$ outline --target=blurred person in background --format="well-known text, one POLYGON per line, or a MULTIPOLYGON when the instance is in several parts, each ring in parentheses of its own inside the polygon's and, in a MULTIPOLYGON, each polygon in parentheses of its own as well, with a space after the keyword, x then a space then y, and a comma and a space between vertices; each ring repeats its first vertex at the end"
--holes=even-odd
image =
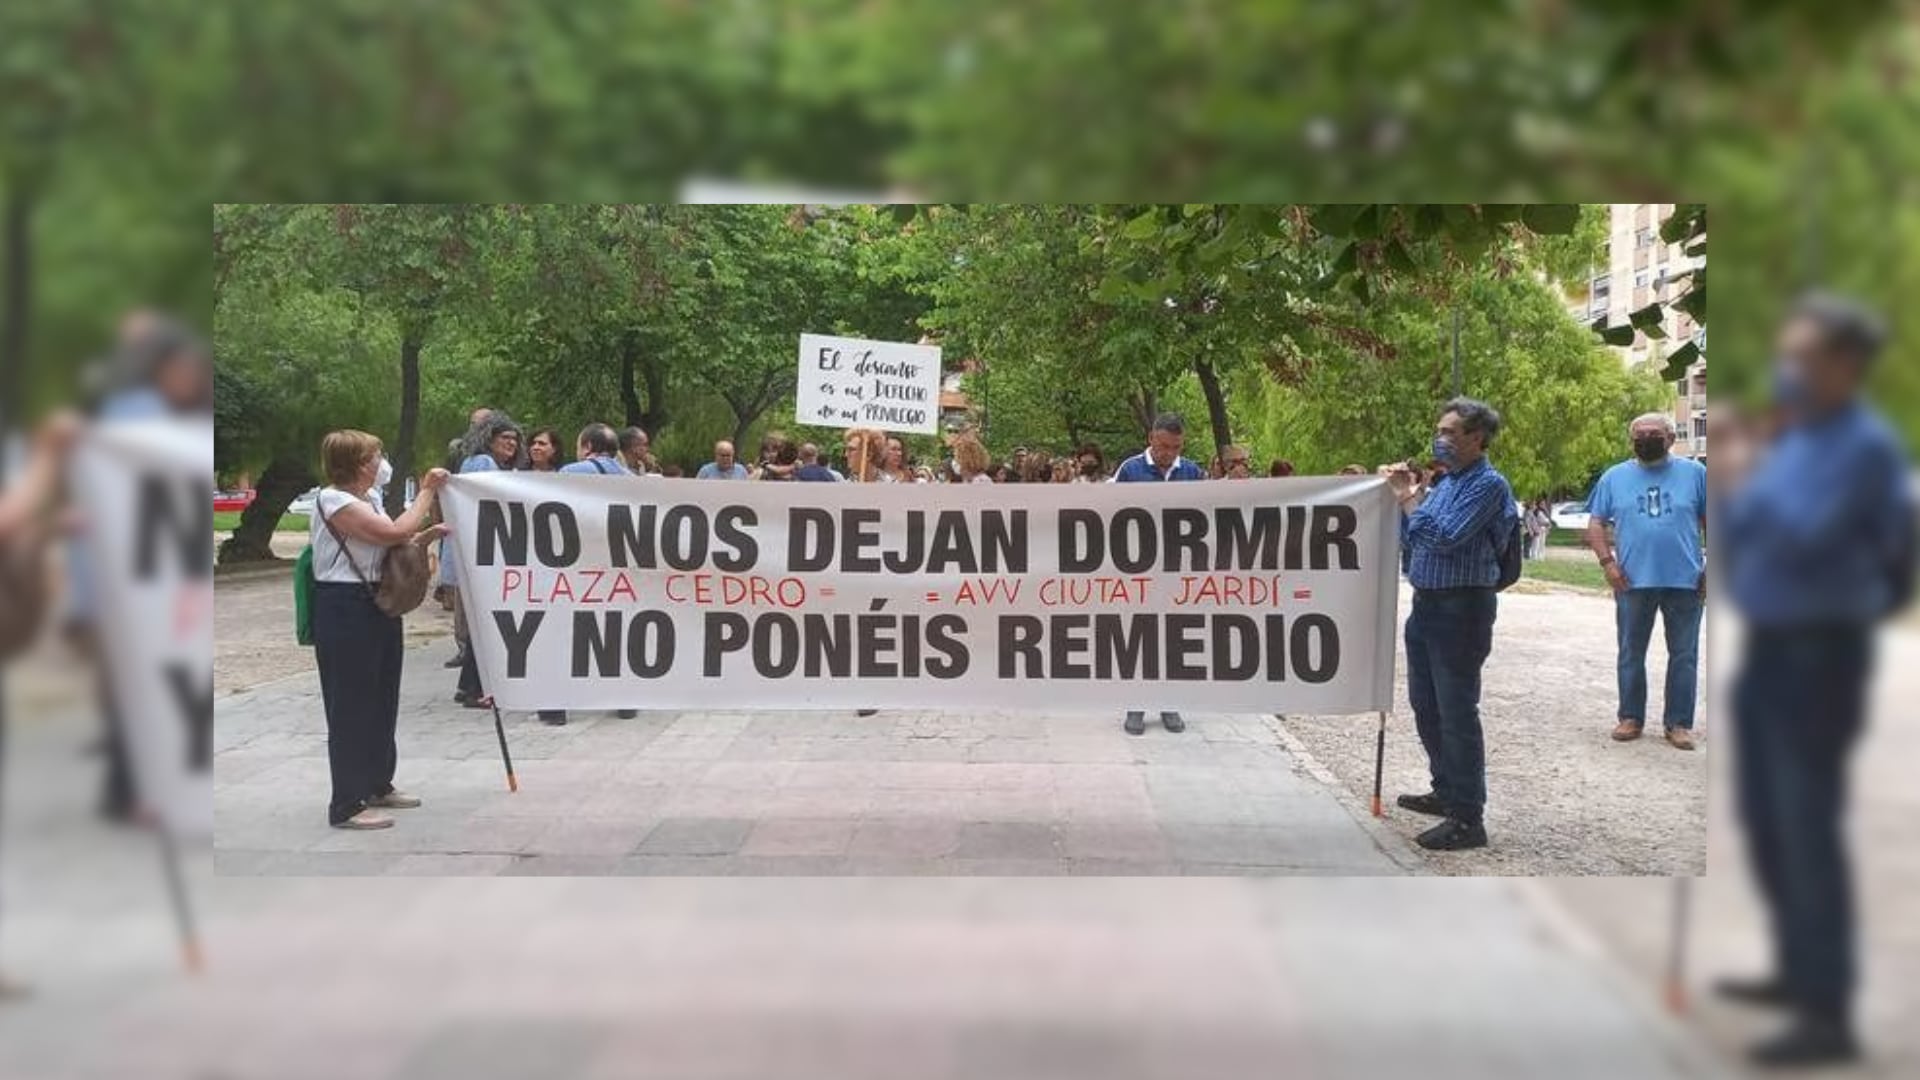
POLYGON ((953 462, 959 478, 958 482, 972 484, 994 482, 989 474, 990 458, 984 445, 971 433, 963 433, 955 436, 950 440, 953 454, 953 462))
POLYGON ((796 481, 807 482, 837 482, 844 479, 839 473, 822 464, 818 446, 810 441, 800 445, 796 457, 797 464, 793 477, 796 481))
POLYGON ((761 440, 759 456, 753 474, 753 479, 769 481, 792 481, 798 466, 798 452, 790 438, 779 432, 768 432, 761 440))
POLYGON ((1021 479, 1025 480, 1025 470, 1030 450, 1024 446, 1018 446, 1014 450, 1007 463, 1016 475, 1020 476, 1021 479))
POLYGON ((1295 474, 1295 465, 1288 459, 1274 459, 1270 464, 1267 476, 1273 478, 1289 477, 1295 474))
POLYGON ((1527 508, 1524 524, 1528 543, 1527 558, 1534 560, 1546 558, 1546 542, 1552 526, 1550 510, 1546 499, 1535 499, 1527 508))
POLYGON ((1079 447, 1074 457, 1076 468, 1073 482, 1082 483, 1107 482, 1109 474, 1104 455, 1097 445, 1087 443, 1079 447))
MULTIPOLYGON (((1677 433, 1670 416, 1651 412, 1637 418, 1628 426, 1633 456, 1606 469, 1587 498, 1591 517, 1585 536, 1614 593, 1616 606, 1618 705, 1613 741, 1636 741, 1643 732, 1647 701, 1646 655, 1656 616, 1664 627, 1668 659, 1663 702, 1663 728, 1666 741, 1676 749, 1691 750, 1698 672, 1698 652, 1706 588, 1702 535, 1707 515, 1706 468, 1697 462, 1669 454, 1677 433)), ((1530 531, 1539 516, 1538 506, 1528 514, 1530 531)))
POLYGON ((1348 476, 1362 476, 1367 475, 1368 470, 1362 465, 1355 463, 1351 463, 1342 467, 1339 471, 1339 475, 1348 476))
POLYGON ((1074 478, 1074 467, 1071 460, 1064 458, 1053 460, 1051 472, 1048 482, 1057 484, 1070 483, 1074 478))
MULTIPOLYGON (((578 434, 576 442, 576 460, 558 469, 561 474, 622 477, 631 475, 619 456, 618 436, 610 425, 596 422, 589 424, 578 434)), ((624 719, 637 717, 637 710, 621 709, 615 714, 624 719)), ((566 713, 562 709, 541 715, 557 714, 561 724, 565 723, 566 713)))
POLYGON ((404 651, 402 618, 382 612, 373 599, 387 548, 406 543, 426 544, 445 534, 445 525, 428 526, 438 490, 450 474, 440 468, 429 471, 412 506, 394 520, 367 493, 384 458, 380 439, 365 432, 345 430, 328 433, 321 445, 322 466, 329 484, 319 492, 310 524, 313 553, 313 639, 328 733, 327 744, 332 787, 327 820, 335 829, 366 830, 390 828, 394 820, 378 810, 417 808, 422 801, 392 786, 397 760, 396 731, 404 651))
POLYGON ((1009 463, 1004 462, 993 466, 990 475, 991 481, 997 483, 1019 483, 1019 476, 1017 470, 1009 463))
POLYGON ((1028 453, 1021 468, 1021 480, 1027 483, 1051 483, 1053 475, 1050 454, 1044 450, 1035 450, 1028 453))
POLYGON ((1229 445, 1223 454, 1224 478, 1232 480, 1252 479, 1250 451, 1243 446, 1229 445))
POLYGON ((558 472, 566 462, 560 447, 560 437, 556 429, 549 425, 533 429, 528 439, 528 470, 538 472, 558 472))
POLYGON ((1776 346, 1774 410, 1780 429, 1764 446, 1736 438, 1716 450, 1714 512, 1728 536, 1725 581, 1746 626, 1742 667, 1735 680, 1738 797, 1752 873, 1770 917, 1774 970, 1756 979, 1723 980, 1717 990, 1732 1000, 1790 1010, 1786 1029, 1751 1049, 1756 1064, 1780 1066, 1846 1062, 1859 1056, 1851 1012, 1857 979, 1851 867, 1843 836, 1849 757, 1864 724, 1877 623, 1911 599, 1915 561, 1915 510, 1902 443, 1861 397, 1861 387, 1887 340, 1879 317, 1847 298, 1815 293, 1798 301, 1781 328, 1776 346))
MULTIPOLYGON (((1142 452, 1123 461, 1114 474, 1113 482, 1183 482, 1204 480, 1206 476, 1198 465, 1182 456, 1184 441, 1184 422, 1179 415, 1169 412, 1156 417, 1150 432, 1148 447, 1142 452)), ((1145 733, 1144 711, 1127 711, 1123 727, 1128 734, 1138 736, 1145 733)), ((1159 717, 1167 732, 1176 734, 1185 731, 1185 722, 1178 711, 1164 710, 1159 717)))
POLYGON ((697 480, 746 480, 752 478, 748 469, 736 460, 736 449, 732 441, 722 440, 715 443, 713 460, 701 466, 696 475, 697 480))
POLYGON ((636 475, 645 475, 660 471, 650 452, 650 438, 647 432, 637 426, 630 426, 620 432, 619 441, 620 456, 628 470, 636 475))
POLYGON ((909 463, 903 441, 897 437, 887 436, 884 441, 884 448, 879 468, 879 481, 886 483, 912 483, 915 477, 909 463))
POLYGON ((1442 407, 1433 440, 1433 456, 1447 465, 1446 473, 1427 486, 1405 462, 1381 467, 1400 506, 1403 558, 1415 597, 1404 629, 1409 697, 1433 782, 1429 793, 1397 797, 1399 807, 1444 819, 1416 837, 1416 843, 1430 850, 1460 850, 1482 847, 1489 843, 1483 822, 1486 787, 1484 740, 1479 709, 1482 670, 1491 650, 1502 551, 1516 516, 1510 485, 1485 456, 1500 429, 1501 417, 1489 404, 1469 398, 1454 398, 1442 407))
MULTIPOLYGON (((443 538, 438 547, 437 574, 434 595, 444 608, 453 612, 453 633, 457 652, 442 665, 446 668, 455 670, 463 665, 469 648, 469 632, 463 607, 458 601, 458 582, 457 561, 453 556, 450 540, 443 538)), ((494 414, 492 408, 481 406, 471 411, 468 433, 449 442, 444 466, 450 474, 457 474, 468 455, 466 449, 471 439, 477 439, 476 430, 494 414)))
MULTIPOLYGON (((142 309, 129 313, 120 323, 117 349, 105 366, 105 384, 93 410, 97 419, 106 422, 209 416, 212 406, 212 356, 206 342, 184 325, 158 312, 142 309)), ((138 817, 135 791, 125 748, 121 714, 99 654, 92 556, 85 544, 76 541, 66 547, 68 643, 95 663, 97 690, 105 730, 100 746, 107 760, 99 811, 109 822, 130 823, 138 817)))
MULTIPOLYGON (((494 411, 471 429, 463 442, 463 454, 459 471, 462 475, 498 471, 513 471, 525 469, 527 460, 522 448, 522 431, 507 413, 494 411)), ((479 674, 477 660, 470 643, 464 651, 454 700, 469 708, 492 708, 492 698, 484 693, 479 674)))

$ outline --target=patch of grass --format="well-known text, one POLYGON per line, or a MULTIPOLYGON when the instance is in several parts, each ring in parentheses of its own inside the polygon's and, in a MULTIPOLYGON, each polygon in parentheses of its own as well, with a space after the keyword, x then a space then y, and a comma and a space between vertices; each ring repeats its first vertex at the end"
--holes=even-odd
POLYGON ((1547 542, 1548 546, 1565 547, 1584 547, 1586 543, 1584 531, 1554 528, 1548 533, 1547 542))
MULTIPOLYGON (((242 512, 214 512, 213 517, 213 528, 215 532, 231 532, 239 526, 242 512)), ((310 525, 308 517, 288 514, 281 517, 276 527, 277 531, 308 532, 310 525)))
POLYGON ((1523 578, 1604 591, 1610 590, 1604 571, 1594 562, 1583 560, 1542 559, 1524 562, 1522 574, 1523 578))

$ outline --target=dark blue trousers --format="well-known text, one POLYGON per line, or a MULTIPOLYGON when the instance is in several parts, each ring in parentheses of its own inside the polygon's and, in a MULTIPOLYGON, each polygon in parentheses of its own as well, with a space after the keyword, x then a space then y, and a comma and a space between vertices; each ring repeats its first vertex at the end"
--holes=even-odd
POLYGON ((331 824, 340 824, 363 809, 367 800, 390 793, 397 760, 396 731, 404 647, 401 620, 378 610, 367 587, 358 583, 315 582, 313 594, 312 629, 328 734, 328 753, 332 786, 328 815, 331 824))
POLYGON ((1479 711, 1482 668, 1490 653, 1498 596, 1493 588, 1416 589, 1405 631, 1410 699, 1419 735, 1429 761, 1433 790, 1453 817, 1468 823, 1481 822, 1486 798, 1484 741, 1479 711))
POLYGON ((1777 968, 1799 1007, 1818 1014, 1845 1020, 1856 980, 1854 912, 1844 830, 1848 756, 1863 727, 1873 658, 1872 630, 1862 624, 1750 628, 1735 697, 1739 807, 1745 828, 1750 864, 1769 914, 1777 968))

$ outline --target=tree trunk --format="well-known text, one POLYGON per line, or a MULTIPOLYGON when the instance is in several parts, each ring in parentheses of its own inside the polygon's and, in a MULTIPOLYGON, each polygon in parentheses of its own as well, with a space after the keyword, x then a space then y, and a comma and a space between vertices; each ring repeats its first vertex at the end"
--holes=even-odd
POLYGON ((1152 425, 1158 414, 1157 392, 1147 389, 1143 389, 1128 397, 1140 437, 1144 441, 1150 434, 1152 425))
POLYGON ((0 270, 5 282, 4 296, 0 296, 0 476, 4 478, 9 437, 22 416, 20 388, 25 385, 32 295, 32 249, 31 223, 34 202, 28 192, 10 186, 5 197, 1 242, 4 246, 0 270))
POLYGON ((404 512, 406 499, 406 481, 412 475, 414 446, 418 423, 420 388, 420 369, 419 360, 422 344, 410 335, 402 344, 401 355, 402 395, 398 434, 388 456, 393 470, 393 476, 384 493, 385 508, 389 516, 397 518, 404 512))
POLYGON ((1225 449, 1232 441, 1229 418, 1219 378, 1210 360, 1201 359, 1195 362, 1194 369, 1202 388, 1208 408, 1217 454, 1224 456, 1225 449))
POLYGON ((635 372, 638 346, 631 335, 623 335, 619 348, 620 373, 619 378, 619 389, 624 409, 625 426, 639 426, 647 430, 650 436, 656 434, 642 422, 642 408, 635 384, 635 372))
POLYGON ((259 476, 255 499, 242 513, 240 523, 231 537, 220 546, 218 562, 223 565, 276 559, 270 547, 273 532, 293 499, 316 484, 316 480, 304 452, 281 451, 259 476))

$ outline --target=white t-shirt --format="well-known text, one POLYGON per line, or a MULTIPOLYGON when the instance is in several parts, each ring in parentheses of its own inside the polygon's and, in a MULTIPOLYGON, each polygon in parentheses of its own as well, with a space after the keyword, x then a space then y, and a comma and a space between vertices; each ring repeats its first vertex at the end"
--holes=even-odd
POLYGON ((968 482, 971 483, 993 483, 992 477, 985 473, 981 473, 973 476, 968 482))
POLYGON ((385 547, 353 538, 341 530, 342 536, 347 536, 348 552, 343 555, 332 531, 323 521, 322 514, 338 528, 337 514, 356 500, 384 518, 388 517, 382 506, 331 488, 324 488, 317 494, 315 512, 310 521, 310 535, 313 548, 313 567, 316 581, 354 583, 363 580, 348 559, 353 559, 368 583, 380 580, 385 547))

